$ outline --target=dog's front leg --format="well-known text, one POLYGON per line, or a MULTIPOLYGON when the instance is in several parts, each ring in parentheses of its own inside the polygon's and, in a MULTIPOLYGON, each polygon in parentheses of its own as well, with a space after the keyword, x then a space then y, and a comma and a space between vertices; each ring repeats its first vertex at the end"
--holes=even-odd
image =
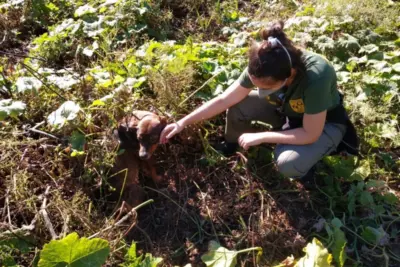
POLYGON ((153 158, 151 158, 145 161, 146 167, 147 172, 156 184, 160 183, 162 180, 162 176, 157 174, 157 172, 155 166, 155 162, 153 158))

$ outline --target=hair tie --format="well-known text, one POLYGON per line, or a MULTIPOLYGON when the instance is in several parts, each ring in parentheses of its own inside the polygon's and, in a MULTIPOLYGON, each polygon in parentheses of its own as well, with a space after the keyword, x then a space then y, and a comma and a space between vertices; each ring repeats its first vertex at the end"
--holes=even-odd
POLYGON ((282 43, 277 38, 269 36, 267 41, 272 49, 273 48, 274 48, 278 46, 278 44, 283 48, 286 53, 287 53, 290 65, 290 68, 292 68, 292 62, 291 57, 288 51, 282 43))

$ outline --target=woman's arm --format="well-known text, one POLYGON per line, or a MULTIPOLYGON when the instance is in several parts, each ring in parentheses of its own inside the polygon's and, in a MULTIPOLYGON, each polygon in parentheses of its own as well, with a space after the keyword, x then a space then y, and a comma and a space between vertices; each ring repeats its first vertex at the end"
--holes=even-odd
POLYGON ((242 100, 249 94, 251 90, 247 88, 241 86, 237 80, 222 94, 205 103, 201 106, 177 122, 177 123, 185 126, 211 118, 224 111, 242 100))
POLYGON ((169 124, 165 127, 160 136, 160 143, 166 143, 168 139, 172 138, 176 134, 183 130, 184 127, 191 124, 204 120, 208 119, 224 111, 235 104, 239 102, 243 99, 249 94, 251 90, 247 88, 241 86, 239 81, 236 81, 222 94, 207 102, 177 122, 175 123, 169 124))
POLYGON ((290 144, 297 145, 304 145, 313 143, 318 140, 323 130, 325 123, 327 110, 316 114, 304 114, 303 121, 303 127, 285 131, 275 132, 268 132, 254 133, 244 134, 239 137, 239 143, 243 148, 248 149, 248 147, 264 143, 290 144))

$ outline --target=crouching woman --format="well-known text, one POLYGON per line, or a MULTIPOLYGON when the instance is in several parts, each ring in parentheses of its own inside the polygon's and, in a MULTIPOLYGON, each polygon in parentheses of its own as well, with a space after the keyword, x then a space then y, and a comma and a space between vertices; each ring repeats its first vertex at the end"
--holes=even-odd
POLYGON ((352 154, 357 153, 357 136, 342 104, 342 96, 338 91, 336 74, 332 65, 322 56, 312 52, 296 48, 292 42, 283 31, 283 23, 279 22, 261 31, 262 42, 253 42, 249 51, 248 64, 237 81, 232 84, 224 93, 207 102, 177 122, 167 125, 161 135, 161 142, 164 143, 188 125, 211 118, 227 110, 227 115, 225 131, 225 142, 217 145, 216 149, 227 155, 234 153, 240 145, 244 149, 264 143, 276 143, 275 158, 278 169, 284 176, 296 178, 304 177, 321 158, 339 150, 346 150, 352 154), (252 120, 262 121, 269 124, 273 127, 273 131, 255 132, 251 125, 252 120))

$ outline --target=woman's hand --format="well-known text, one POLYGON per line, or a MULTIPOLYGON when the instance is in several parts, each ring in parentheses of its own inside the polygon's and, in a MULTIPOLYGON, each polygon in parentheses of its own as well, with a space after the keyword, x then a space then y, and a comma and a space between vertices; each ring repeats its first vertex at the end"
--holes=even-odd
POLYGON ((180 132, 184 129, 184 127, 183 123, 179 122, 177 122, 169 124, 165 127, 161 133, 160 138, 160 143, 163 144, 167 143, 168 141, 168 139, 172 138, 172 137, 180 132))
POLYGON ((245 149, 246 151, 249 147, 261 144, 263 142, 263 138, 262 133, 245 133, 240 136, 238 140, 239 145, 245 149))

